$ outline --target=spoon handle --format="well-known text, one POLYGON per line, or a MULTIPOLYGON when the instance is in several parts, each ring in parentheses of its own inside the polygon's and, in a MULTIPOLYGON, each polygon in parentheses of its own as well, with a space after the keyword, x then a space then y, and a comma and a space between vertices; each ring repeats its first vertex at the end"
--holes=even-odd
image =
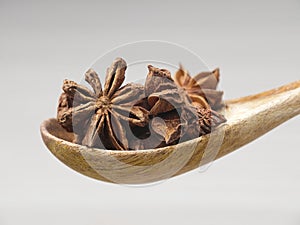
POLYGON ((226 117, 228 118, 228 126, 225 130, 225 137, 221 148, 216 158, 219 158, 229 153, 254 140, 286 121, 300 114, 300 80, 286 85, 279 88, 274 89, 254 95, 240 98, 238 99, 227 101, 226 117))
POLYGON ((189 162, 174 175, 179 175, 209 163, 234 151, 259 137, 286 121, 295 116, 300 114, 300 81, 297 81, 278 88, 274 89, 254 95, 244 97, 232 100, 226 101, 225 117, 227 118, 227 122, 219 127, 209 135, 202 136, 189 162))

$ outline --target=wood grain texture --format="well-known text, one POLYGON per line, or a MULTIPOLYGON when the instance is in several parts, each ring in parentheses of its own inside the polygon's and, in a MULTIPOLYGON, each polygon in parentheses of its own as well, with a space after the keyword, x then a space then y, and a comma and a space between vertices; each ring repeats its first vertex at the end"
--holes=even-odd
POLYGON ((300 114, 300 80, 296 82, 265 92, 259 94, 227 101, 226 104, 225 115, 228 121, 214 130, 211 134, 176 145, 158 149, 154 149, 134 151, 117 151, 89 148, 69 142, 73 139, 72 134, 67 132, 57 123, 56 119, 49 119, 44 121, 41 125, 41 134, 45 144, 48 148, 58 159, 71 168, 87 176, 107 182, 127 184, 135 184, 148 183, 162 180, 179 175, 199 167, 217 159, 233 151, 254 140, 291 118, 300 114))

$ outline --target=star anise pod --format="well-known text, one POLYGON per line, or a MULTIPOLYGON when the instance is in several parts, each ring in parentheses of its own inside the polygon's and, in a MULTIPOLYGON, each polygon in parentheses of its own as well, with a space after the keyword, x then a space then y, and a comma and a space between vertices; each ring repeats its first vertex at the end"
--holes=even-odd
POLYGON ((58 109, 57 119, 61 125, 78 135, 77 141, 83 145, 102 148, 124 150, 129 148, 127 134, 129 125, 144 127, 148 122, 148 111, 142 107, 134 103, 144 96, 144 89, 142 85, 130 83, 120 88, 125 78, 126 63, 122 58, 117 58, 107 70, 105 82, 103 90, 99 77, 95 71, 90 68, 85 75, 85 80, 89 83, 93 90, 93 92, 87 88, 72 81, 66 80, 63 85, 64 92, 61 97, 58 109))
POLYGON ((213 129, 214 128, 223 123, 227 121, 226 120, 224 116, 213 110, 208 109, 200 107, 197 107, 197 110, 199 118, 199 124, 201 128, 201 135, 204 135, 210 133, 213 129))
POLYGON ((199 136, 201 127, 197 126, 198 120, 198 113, 196 108, 191 103, 191 101, 186 92, 179 88, 174 82, 169 71, 164 69, 159 69, 150 65, 148 66, 149 72, 145 84, 145 93, 147 98, 147 102, 149 106, 150 117, 153 118, 151 122, 152 127, 155 132, 163 137, 167 146, 177 142, 195 138, 199 136), (161 119, 156 119, 155 117, 159 117, 161 119))
POLYGON ((69 112, 68 111, 72 106, 73 99, 65 93, 62 93, 59 99, 59 102, 57 110, 57 118, 59 118, 61 124, 67 131, 71 132, 73 131, 72 122, 71 118, 68 118, 63 115, 65 115, 69 112))
POLYGON ((223 106, 222 101, 223 91, 217 91, 216 88, 218 84, 220 75, 219 69, 215 69, 214 71, 210 72, 204 72, 200 73, 193 77, 191 77, 187 70, 186 70, 181 66, 175 74, 174 79, 176 84, 187 92, 192 101, 194 105, 199 106, 206 108, 218 109, 223 106))

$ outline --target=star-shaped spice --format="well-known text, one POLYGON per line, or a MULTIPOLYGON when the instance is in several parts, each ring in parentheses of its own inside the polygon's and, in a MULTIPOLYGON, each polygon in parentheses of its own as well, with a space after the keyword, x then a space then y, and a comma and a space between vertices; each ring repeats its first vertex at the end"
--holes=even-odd
POLYGON ((215 127, 226 121, 224 117, 216 111, 212 110, 209 103, 221 104, 221 99, 216 101, 214 97, 216 95, 222 97, 222 92, 215 91, 217 81, 215 84, 212 76, 216 76, 218 79, 218 72, 216 71, 212 73, 200 73, 196 78, 202 82, 202 85, 197 84, 181 67, 179 72, 176 73, 177 82, 175 83, 168 70, 156 68, 150 65, 145 85, 145 91, 147 98, 148 109, 150 113, 151 125, 156 134, 164 137, 165 145, 170 145, 178 143, 180 141, 185 141, 210 133, 214 127, 215 127), (207 103, 204 93, 209 92, 206 90, 213 90, 212 95, 209 95, 211 101, 207 103), (182 73, 185 77, 180 77, 178 73, 182 73), (206 88, 200 90, 199 89, 200 85, 206 88), (181 87, 189 87, 188 89, 181 87), (179 82, 181 86, 178 85, 179 82))
POLYGON ((135 102, 144 96, 144 89, 142 85, 130 83, 122 87, 121 86, 125 78, 126 63, 122 58, 117 58, 107 70, 105 82, 103 90, 99 77, 95 71, 90 68, 85 75, 85 80, 89 83, 93 90, 93 92, 87 88, 72 81, 65 80, 63 86, 64 93, 61 96, 58 111, 57 118, 60 124, 68 130, 73 132, 78 135, 77 142, 90 147, 96 147, 110 149, 124 150, 129 149, 127 134, 129 125, 144 127, 148 122, 148 111, 142 107, 135 105, 135 102))
POLYGON ((200 107, 197 107, 197 110, 199 118, 198 122, 200 127, 201 135, 204 135, 210 133, 213 129, 214 128, 223 123, 227 121, 226 120, 224 116, 217 112, 213 110, 200 107))
POLYGON ((197 126, 198 122, 198 113, 196 108, 191 104, 191 100, 183 90, 177 87, 173 80, 169 71, 165 69, 159 69, 150 65, 148 66, 149 72, 145 84, 145 93, 147 98, 147 102, 149 106, 150 117, 154 118, 151 122, 152 129, 164 138, 166 145, 175 144, 179 141, 183 141, 199 137, 200 131, 200 126, 197 126), (156 117, 162 118, 157 120, 156 117))
POLYGON ((200 73, 193 77, 191 77, 187 70, 186 71, 181 64, 180 67, 176 73, 175 72, 174 80, 177 85, 185 90, 188 94, 192 101, 194 105, 199 106, 206 108, 218 109, 218 108, 222 107, 222 101, 223 91, 217 91, 216 88, 218 84, 220 76, 219 69, 215 69, 214 71, 210 72, 204 72, 200 73))

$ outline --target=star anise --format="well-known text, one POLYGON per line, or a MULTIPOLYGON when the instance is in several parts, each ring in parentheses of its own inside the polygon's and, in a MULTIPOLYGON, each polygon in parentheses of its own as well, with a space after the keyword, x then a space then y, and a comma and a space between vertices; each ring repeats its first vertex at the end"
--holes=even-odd
POLYGON ((219 69, 216 69, 211 72, 203 72, 198 74, 192 78, 188 72, 181 66, 175 74, 174 79, 176 84, 187 92, 192 101, 194 105, 199 106, 206 108, 218 109, 223 106, 222 101, 223 91, 217 91, 216 88, 218 84, 219 80, 220 72, 219 74, 219 69))
POLYGON ((199 124, 201 128, 200 131, 201 131, 201 135, 204 135, 210 133, 214 128, 223 123, 227 121, 226 120, 224 116, 213 110, 208 109, 200 107, 197 107, 197 110, 199 118, 199 124))
MULTIPOLYGON (((156 134, 164 137, 165 145, 169 145, 178 143, 178 141, 184 141, 192 139, 211 132, 213 128, 226 121, 226 119, 220 114, 212 109, 206 99, 203 91, 199 89, 199 84, 195 84, 192 79, 187 73, 185 77, 187 80, 181 80, 177 73, 177 83, 180 82, 183 87, 191 87, 188 90, 177 85, 171 77, 170 73, 168 70, 156 68, 150 65, 145 85, 145 91, 147 98, 147 108, 150 113, 150 117, 153 118, 151 122, 152 127, 156 134)), ((210 74, 206 73, 202 73, 198 75, 199 80, 203 83, 205 94, 210 88, 218 94, 223 92, 218 92, 214 90, 216 87, 210 74)), ((213 97, 215 93, 213 91, 211 97, 211 103, 215 100, 213 97)), ((218 74, 218 71, 211 74, 218 74)))
POLYGON ((199 136, 201 127, 197 126, 198 120, 198 113, 196 108, 191 104, 191 100, 183 90, 177 87, 168 70, 156 68, 150 65, 148 67, 149 71, 145 85, 145 93, 147 97, 147 102, 149 106, 150 117, 154 118, 151 122, 152 127, 155 132, 163 137, 166 145, 170 145, 177 142, 195 138, 199 136), (161 118, 159 120, 155 117, 161 118))
POLYGON ((126 63, 122 58, 117 58, 107 70, 105 82, 103 90, 99 77, 95 71, 90 68, 85 75, 85 80, 89 83, 93 90, 93 92, 87 88, 72 81, 65 80, 63 86, 64 93, 61 96, 58 111, 57 118, 60 124, 70 131, 73 131, 78 137, 77 142, 90 147, 94 147, 123 150, 129 149, 127 134, 129 125, 141 127, 145 126, 148 122, 148 111, 142 107, 134 104, 144 96, 144 89, 142 85, 130 83, 120 88, 125 78, 126 63))

